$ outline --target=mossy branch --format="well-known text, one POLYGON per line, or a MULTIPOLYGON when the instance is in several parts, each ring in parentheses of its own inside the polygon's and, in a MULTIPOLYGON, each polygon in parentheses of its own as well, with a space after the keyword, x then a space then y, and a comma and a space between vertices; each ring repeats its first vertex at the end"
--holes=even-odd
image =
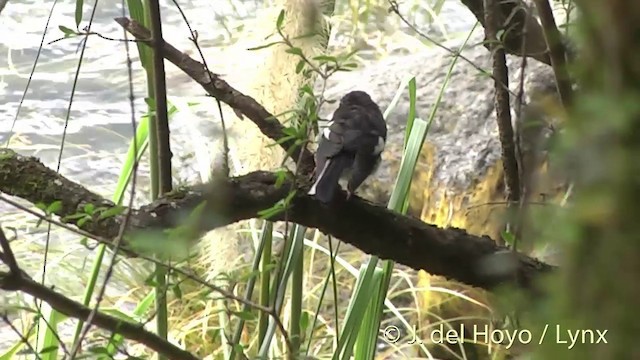
MULTIPOLYGON (((503 284, 512 284, 527 290, 535 290, 535 281, 540 275, 553 270, 552 266, 500 246, 487 236, 474 236, 461 229, 450 228, 444 229, 392 211, 356 197, 346 202, 346 194, 337 197, 331 205, 327 206, 306 195, 305 185, 269 172, 258 171, 237 177, 219 180, 214 184, 200 185, 179 189, 147 205, 131 211, 125 242, 137 231, 163 230, 183 226, 186 216, 198 214, 198 220, 190 219, 189 224, 194 227, 190 233, 195 238, 204 232, 242 220, 259 217, 258 213, 273 206, 284 199, 288 199, 287 220, 333 235, 367 253, 437 275, 441 275, 474 286, 491 289, 503 284), (289 188, 299 189, 293 196, 289 188)), ((87 204, 93 204, 95 208, 103 207, 111 208, 115 205, 43 165, 37 158, 22 156, 10 150, 3 150, 0 159, 0 192, 20 197, 34 204, 60 201, 62 205, 54 208, 53 213, 86 232, 108 241, 116 237, 124 215, 120 213, 110 217, 101 218, 96 214, 92 219, 81 224, 73 216, 87 204)), ((283 220, 284 212, 274 213, 270 220, 283 220)))

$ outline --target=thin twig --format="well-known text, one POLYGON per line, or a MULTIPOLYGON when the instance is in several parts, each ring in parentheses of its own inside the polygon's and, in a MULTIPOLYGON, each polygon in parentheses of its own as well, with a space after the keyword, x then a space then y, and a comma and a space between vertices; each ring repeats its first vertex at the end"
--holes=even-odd
MULTIPOLYGON (((88 321, 92 310, 80 303, 72 300, 61 294, 56 292, 48 287, 38 283, 27 276, 13 277, 6 273, 0 271, 0 289, 12 291, 22 291, 36 298, 47 302, 52 308, 61 313, 71 317, 88 321)), ((136 324, 99 312, 95 312, 93 322, 99 327, 110 331, 119 333, 127 338, 140 343, 157 352, 166 356, 171 359, 182 360, 194 360, 199 359, 187 351, 181 349, 167 341, 148 331, 136 324)))
POLYGON ((11 273, 15 275, 19 275, 21 271, 17 263, 17 261, 14 255, 8 240, 1 226, 0 227, 0 247, 2 250, 2 261, 8 266, 11 273))
MULTIPOLYGON (((508 68, 506 64, 506 56, 503 45, 498 40, 497 35, 499 23, 497 13, 499 11, 498 7, 497 0, 484 0, 485 18, 485 34, 491 50, 493 74, 495 79, 495 100, 496 116, 501 146, 502 158, 506 188, 507 201, 510 203, 517 203, 520 198, 520 185, 518 163, 516 156, 516 149, 514 139, 514 134, 511 120, 509 92, 504 91, 500 84, 508 84, 508 68)), ((502 238, 497 240, 502 243, 502 238)))
MULTIPOLYGON (((9 319, 6 313, 3 313, 0 317, 11 329, 13 331, 19 336, 20 340, 38 360, 42 359, 40 355, 36 350, 31 344, 28 338, 23 335, 13 324, 9 319)), ((29 330, 25 333, 30 334, 35 326, 36 322, 33 322, 29 330)))
MULTIPOLYGON (((527 66, 526 45, 527 35, 530 23, 530 17, 526 17, 522 30, 521 59, 520 75, 517 96, 515 104, 516 123, 515 134, 515 151, 519 167, 520 190, 521 192, 517 208, 517 214, 515 217, 515 224, 507 223, 507 231, 513 234, 513 239, 512 249, 516 251, 523 232, 524 224, 528 207, 527 201, 529 200, 530 188, 532 173, 526 173, 533 168, 527 168, 534 164, 525 162, 522 146, 522 141, 523 123, 522 114, 524 93, 525 71, 527 66)), ((515 204, 509 202, 508 208, 516 208, 515 204)), ((527 12, 531 11, 527 4, 523 4, 527 12)))
POLYGON ((401 20, 403 22, 420 36, 432 43, 438 47, 446 51, 452 55, 460 58, 468 63, 477 70, 481 73, 490 77, 499 85, 503 88, 508 92, 515 96, 516 94, 511 91, 508 86, 508 82, 501 81, 495 77, 495 76, 479 66, 472 61, 461 53, 461 51, 454 50, 437 41, 423 32, 416 28, 416 26, 409 22, 400 12, 398 3, 394 0, 388 0, 390 4, 390 10, 398 16, 401 20))

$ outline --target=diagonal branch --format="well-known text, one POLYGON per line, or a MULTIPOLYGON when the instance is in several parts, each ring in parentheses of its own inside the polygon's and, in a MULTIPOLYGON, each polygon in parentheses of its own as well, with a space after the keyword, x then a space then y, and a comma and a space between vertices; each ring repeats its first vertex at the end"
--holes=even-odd
MULTIPOLYGON (((194 222, 194 233, 198 234, 245 219, 256 218, 259 212, 268 208, 288 197, 290 187, 300 190, 291 199, 287 217, 289 221, 318 229, 358 248, 365 252, 434 274, 457 280, 467 284, 491 290, 501 284, 511 284, 526 290, 536 290, 535 281, 540 275, 552 271, 554 267, 499 246, 487 236, 475 236, 454 228, 443 229, 370 203, 357 197, 347 202, 344 194, 328 207, 306 195, 303 185, 286 180, 280 185, 276 174, 261 171, 216 182, 215 186, 209 184, 183 188, 138 209, 132 209, 128 231, 129 235, 137 231, 174 228, 183 224, 186 216, 203 204, 202 217, 194 222)), ((46 167, 35 158, 18 155, 10 150, 2 150, 0 158, 0 192, 20 197, 32 203, 50 203, 59 199, 62 204, 54 214, 62 217, 76 214, 88 203, 109 208, 114 205, 46 167)), ((123 219, 122 215, 100 219, 98 214, 94 214, 92 220, 78 224, 77 219, 65 220, 84 231, 105 239, 115 239, 123 219)), ((270 220, 283 220, 285 214, 279 213, 270 220)))
MULTIPOLYGON (((0 289, 8 291, 22 291, 36 298, 46 301, 51 307, 59 312, 71 317, 78 319, 87 320, 92 311, 91 308, 87 307, 82 304, 72 300, 61 294, 33 280, 25 273, 21 271, 17 273, 12 272, 8 273, 0 271, 0 289)), ((181 349, 156 335, 146 330, 140 325, 128 322, 100 312, 96 312, 92 323, 99 327, 115 333, 121 334, 128 339, 138 342, 163 355, 170 359, 181 360, 194 360, 199 359, 187 351, 181 349)))
MULTIPOLYGON (((200 85, 201 85, 208 94, 225 103, 238 112, 246 116, 257 125, 263 134, 275 141, 281 140, 285 135, 283 131, 284 126, 260 104, 250 97, 241 93, 230 85, 218 75, 207 71, 205 66, 169 44, 165 40, 163 50, 163 56, 183 71, 200 85)), ((313 155, 306 147, 296 144, 296 139, 279 142, 281 146, 294 162, 298 163, 301 158, 299 174, 308 174, 312 172, 315 166, 313 155)), ((139 41, 149 46, 152 46, 151 34, 145 27, 133 20, 122 17, 114 20, 129 32, 139 41)))

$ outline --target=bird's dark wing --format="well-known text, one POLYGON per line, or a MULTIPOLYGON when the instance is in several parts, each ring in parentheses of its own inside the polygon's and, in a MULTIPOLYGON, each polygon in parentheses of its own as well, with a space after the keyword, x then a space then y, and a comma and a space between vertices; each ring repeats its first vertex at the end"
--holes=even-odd
MULTIPOLYGON (((375 146, 378 137, 382 136, 379 130, 372 126, 372 112, 362 106, 356 105, 341 105, 336 111, 328 127, 324 128, 320 142, 318 151, 318 155, 328 158, 332 157, 341 152, 345 152, 354 154, 364 148, 375 146)), ((382 124, 385 137, 386 137, 386 127, 382 119, 382 124)))

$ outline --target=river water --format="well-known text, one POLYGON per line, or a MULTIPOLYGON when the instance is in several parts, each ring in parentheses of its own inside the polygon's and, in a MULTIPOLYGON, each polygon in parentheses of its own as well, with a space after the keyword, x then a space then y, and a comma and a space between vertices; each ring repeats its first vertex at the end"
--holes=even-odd
MULTIPOLYGON (((75 0, 44 1, 36 0, 10 0, 0 16, 0 145, 4 147, 11 136, 11 148, 25 155, 35 155, 47 166, 56 169, 75 74, 81 50, 81 37, 51 42, 64 36, 58 27, 76 28, 74 20, 75 0), (24 100, 20 106, 50 12, 52 14, 37 65, 24 100)), ((60 168, 62 174, 107 197, 112 193, 133 132, 131 122, 128 76, 124 43, 91 36, 88 40, 71 108, 60 168)), ((214 102, 204 96, 200 88, 172 65, 167 65, 168 96, 176 102, 197 101, 190 114, 178 114, 172 123, 172 148, 176 164, 175 175, 186 182, 198 178, 192 167, 185 166, 190 160, 193 127, 185 127, 184 123, 194 124, 204 138, 212 134, 209 129, 216 127, 214 102)), ((234 34, 243 21, 250 20, 263 5, 259 0, 194 0, 180 2, 192 27, 198 31, 200 43, 207 54, 214 54, 232 45, 237 39, 234 34)), ((72 242, 68 234, 54 233, 50 250, 61 260, 51 266, 59 266, 63 271, 48 271, 48 283, 55 283, 59 290, 78 298, 87 275, 93 253, 72 242), (77 274, 76 281, 68 281, 70 273, 77 274)), ((28 218, 17 226, 21 252, 17 251, 18 260, 32 275, 37 276, 42 265, 42 252, 45 236, 44 227, 36 228, 34 219, 28 218)), ((448 0, 439 16, 443 25, 424 25, 421 29, 439 37, 443 28, 452 32, 469 30, 475 21, 471 13, 456 0, 448 0)), ((162 1, 164 38, 182 51, 186 49, 197 58, 182 18, 171 1, 162 1)), ((123 39, 123 31, 112 19, 123 15, 121 1, 98 1, 91 30, 111 38, 123 39)), ((133 61, 135 97, 135 118, 139 119, 145 112, 145 76, 139 64, 136 46, 130 46, 130 55, 133 61)), ((120 271, 127 276, 118 277, 110 291, 112 296, 142 282, 146 275, 128 267, 120 271)), ((207 63, 218 73, 242 72, 242 59, 212 56, 207 63)), ((88 25, 95 1, 86 0, 80 29, 88 25)), ((5 204, 0 204, 3 225, 15 217, 6 215, 13 209, 5 204)), ((3 304, 16 299, 7 294, 0 294, 0 312, 3 304)), ((145 185, 146 166, 142 165, 139 181, 145 185)), ((424 11, 415 11, 414 19, 424 19, 424 11)), ((0 334, 11 332, 0 324, 0 334)), ((1 339, 17 338, 12 335, 1 339)))
MULTIPOLYGON (((35 72, 17 118, 18 108, 40 45, 41 39, 53 2, 29 0, 25 1, 10 1, 0 18, 0 144, 5 145, 9 136, 13 136, 12 148, 17 149, 22 153, 36 155, 47 165, 56 167, 75 74, 81 49, 81 37, 51 42, 64 36, 58 26, 75 27, 74 18, 75 0, 56 1, 35 72)), ((110 193, 118 175, 132 132, 125 47, 123 42, 109 41, 93 36, 88 39, 66 130, 66 136, 61 165, 61 173, 106 195, 110 193)), ((210 54, 231 44, 237 39, 232 35, 241 20, 250 19, 261 6, 257 0, 233 1, 194 0, 181 5, 193 28, 198 31, 201 46, 210 54)), ((187 28, 172 2, 162 0, 164 37, 178 49, 187 49, 194 53, 187 28)), ((122 15, 121 1, 99 1, 90 30, 112 38, 123 39, 123 31, 112 19, 122 15)), ((172 65, 167 65, 168 96, 180 100, 193 100, 197 98, 209 105, 193 108, 197 113, 210 105, 203 96, 202 90, 172 65)), ((475 21, 468 11, 456 1, 449 0, 441 13, 447 31, 467 30, 475 21)), ((145 76, 139 65, 136 46, 130 46, 130 54, 133 61, 136 114, 138 120, 145 111, 145 76)), ((215 58, 206 60, 219 72, 233 71, 230 65, 238 62, 231 59, 215 58)), ((178 124, 172 139, 177 149, 173 153, 181 154, 180 147, 188 144, 178 124)), ((81 30, 89 23, 94 1, 85 1, 81 30)))

